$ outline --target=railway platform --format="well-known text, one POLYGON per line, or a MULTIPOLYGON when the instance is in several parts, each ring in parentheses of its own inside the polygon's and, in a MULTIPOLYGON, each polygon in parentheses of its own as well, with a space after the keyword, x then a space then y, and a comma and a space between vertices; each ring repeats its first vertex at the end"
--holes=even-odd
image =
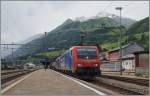
POLYGON ((40 70, 35 71, 25 76, 21 79, 9 86, 2 90, 1 92, 3 96, 10 95, 10 96, 23 95, 29 96, 34 95, 48 96, 61 95, 65 96, 68 95, 68 96, 73 95, 86 95, 93 96, 106 95, 105 93, 92 88, 80 82, 75 80, 70 77, 63 75, 55 71, 49 69, 45 71, 44 69, 40 69, 40 70))

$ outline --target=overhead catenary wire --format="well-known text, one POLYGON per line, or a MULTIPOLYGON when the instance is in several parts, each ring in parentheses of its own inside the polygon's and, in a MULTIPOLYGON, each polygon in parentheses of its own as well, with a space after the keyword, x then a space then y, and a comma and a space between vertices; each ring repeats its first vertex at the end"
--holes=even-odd
MULTIPOLYGON (((105 12, 110 8, 111 8, 111 7, 114 3, 113 2, 115 1, 110 1, 110 3, 101 11, 102 13, 105 12)), ((135 3, 134 1, 130 1, 129 5, 128 3, 127 5, 126 3, 121 6, 125 9, 123 10, 125 10, 131 6, 135 3)), ((115 7, 116 7, 116 6, 115 5, 115 7)))
POLYGON ((134 4, 134 0, 133 2, 132 0, 133 3, 129 3, 129 4, 122 6, 124 7, 124 11, 125 10, 134 4))
POLYGON ((105 12, 109 7, 110 9, 110 7, 113 3, 113 1, 112 1, 100 12, 105 12))

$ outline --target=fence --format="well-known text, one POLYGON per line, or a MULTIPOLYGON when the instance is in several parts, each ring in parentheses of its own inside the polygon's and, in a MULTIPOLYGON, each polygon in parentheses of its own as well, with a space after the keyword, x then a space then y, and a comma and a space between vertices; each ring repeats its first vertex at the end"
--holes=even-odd
POLYGON ((110 62, 108 61, 105 61, 101 62, 101 68, 100 66, 101 70, 101 71, 105 71, 106 72, 107 71, 112 72, 116 72, 120 71, 120 63, 117 61, 110 62))

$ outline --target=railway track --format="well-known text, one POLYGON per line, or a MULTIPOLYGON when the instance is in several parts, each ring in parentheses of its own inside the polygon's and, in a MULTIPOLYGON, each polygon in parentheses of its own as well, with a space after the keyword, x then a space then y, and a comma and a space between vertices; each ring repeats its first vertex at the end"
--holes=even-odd
MULTIPOLYGON (((123 80, 122 82, 120 79, 118 80, 115 79, 115 80, 111 78, 112 79, 108 78, 100 77, 96 77, 95 79, 91 80, 83 80, 89 83, 93 84, 100 87, 105 88, 112 91, 122 95, 148 95, 149 92, 148 91, 149 87, 147 86, 140 86, 143 84, 137 85, 136 86, 135 82, 131 82, 123 80)), ((80 79, 82 78, 74 77, 80 79)), ((136 83, 138 83, 137 81, 136 83)))
MULTIPOLYGON (((101 77, 96 77, 96 78, 91 80, 89 79, 90 80, 85 80, 84 78, 84 80, 77 76, 75 76, 72 74, 67 74, 64 72, 62 72, 58 71, 61 73, 65 75, 68 75, 73 77, 84 81, 88 83, 92 84, 96 86, 110 90, 122 95, 148 95, 149 88, 147 84, 147 83, 142 83, 141 84, 142 80, 144 81, 143 82, 144 82, 145 78, 144 80, 143 79, 142 79, 138 79, 141 80, 141 81, 137 81, 136 77, 135 79, 133 78, 129 79, 125 78, 127 79, 124 79, 120 77, 121 78, 117 77, 118 78, 114 77, 114 79, 112 76, 108 77, 110 76, 106 76, 102 75, 101 77), (133 79, 135 80, 133 81, 132 81, 133 79)), ((147 80, 146 82, 148 82, 147 80)))
POLYGON ((4 71, 1 75, 1 84, 3 85, 8 82, 17 78, 24 75, 34 71, 38 69, 31 69, 29 70, 16 70, 5 72, 4 71))
POLYGON ((106 78, 113 79, 126 82, 135 84, 143 86, 147 86, 148 88, 149 84, 149 80, 147 79, 133 78, 125 77, 113 76, 107 75, 103 75, 100 77, 106 78))
POLYGON ((23 70, 11 70, 9 71, 4 71, 3 73, 3 70, 1 74, 2 76, 5 75, 15 73, 22 71, 25 71, 23 70))
POLYGON ((97 86, 102 87, 117 93, 123 95, 143 95, 143 94, 132 91, 131 90, 127 90, 123 88, 118 87, 111 85, 108 84, 100 81, 98 80, 95 80, 91 81, 87 81, 97 86))
POLYGON ((134 84, 126 83, 123 81, 124 82, 120 81, 111 79, 100 77, 96 78, 95 80, 89 81, 91 83, 97 85, 101 87, 104 87, 105 88, 113 91, 123 95, 148 95, 148 87, 144 87, 140 86, 134 84))

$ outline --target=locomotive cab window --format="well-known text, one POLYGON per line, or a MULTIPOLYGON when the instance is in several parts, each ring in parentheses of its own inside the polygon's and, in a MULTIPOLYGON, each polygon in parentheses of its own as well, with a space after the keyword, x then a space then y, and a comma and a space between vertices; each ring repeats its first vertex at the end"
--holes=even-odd
POLYGON ((77 48, 77 56, 78 58, 87 59, 95 59, 97 57, 96 48, 77 48))

